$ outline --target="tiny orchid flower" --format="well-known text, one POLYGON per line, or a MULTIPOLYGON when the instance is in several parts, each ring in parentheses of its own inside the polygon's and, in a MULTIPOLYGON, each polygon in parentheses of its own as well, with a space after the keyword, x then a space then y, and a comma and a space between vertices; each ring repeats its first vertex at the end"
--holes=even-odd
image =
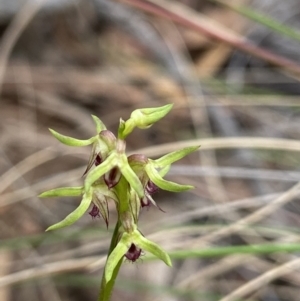
POLYGON ((166 265, 172 266, 172 264, 169 255, 159 246, 155 243, 147 239, 136 229, 132 233, 123 232, 121 238, 114 249, 111 253, 107 260, 105 271, 105 278, 107 282, 111 279, 113 272, 115 268, 118 264, 120 260, 121 260, 125 257, 129 259, 128 257, 134 258, 136 260, 137 255, 143 250, 148 252, 165 262, 166 265))
POLYGON ((169 104, 164 106, 156 108, 149 108, 134 110, 131 115, 129 119, 126 122, 121 119, 118 133, 118 137, 122 139, 124 139, 132 132, 135 127, 137 127, 141 129, 145 129, 150 127, 156 122, 168 114, 168 112, 172 109, 173 105, 169 104))
POLYGON ((97 166, 101 164, 106 158, 108 156, 109 152, 115 148, 116 140, 116 139, 115 135, 111 132, 105 129, 101 131, 100 131, 98 135, 96 137, 93 145, 92 150, 84 175, 86 175, 93 165, 97 166))
POLYGON ((128 163, 127 157, 125 153, 125 149, 126 145, 124 141, 118 139, 116 143, 116 149, 110 152, 107 158, 99 165, 92 170, 90 172, 86 177, 84 185, 85 191, 88 191, 92 184, 96 182, 97 180, 108 172, 114 169, 114 168, 118 168, 118 171, 125 177, 127 181, 140 197, 144 197, 144 190, 140 181, 128 163))
POLYGON ((106 185, 102 184, 98 184, 90 188, 92 189, 85 193, 83 187, 64 187, 51 190, 44 192, 38 196, 43 198, 47 197, 68 196, 78 196, 82 195, 82 199, 80 205, 62 221, 49 227, 46 231, 62 228, 71 225, 81 218, 88 209, 91 203, 93 204, 93 208, 89 213, 94 219, 100 213, 108 228, 108 220, 109 216, 108 207, 108 201, 111 200, 118 201, 116 196, 113 191, 108 189, 106 185))
POLYGON ((163 211, 163 210, 158 207, 152 196, 160 188, 163 190, 178 192, 185 191, 193 188, 193 186, 187 185, 181 185, 173 182, 167 181, 163 178, 170 168, 171 164, 185 156, 190 153, 198 149, 198 146, 194 147, 188 147, 178 151, 173 152, 160 158, 156 160, 152 160, 143 155, 135 154, 128 157, 128 161, 130 165, 138 177, 143 186, 144 191, 144 195, 140 199, 141 207, 149 206, 151 203, 158 208, 163 211))

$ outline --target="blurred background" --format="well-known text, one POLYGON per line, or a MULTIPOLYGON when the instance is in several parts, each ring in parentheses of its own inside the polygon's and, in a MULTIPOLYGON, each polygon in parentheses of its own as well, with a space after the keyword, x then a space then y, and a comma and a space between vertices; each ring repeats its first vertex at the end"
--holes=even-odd
POLYGON ((165 248, 171 255, 178 251, 184 252, 180 260, 173 256, 173 269, 169 268, 159 261, 149 261, 147 254, 135 264, 125 263, 117 280, 113 300, 174 301, 178 300, 213 301, 295 301, 299 300, 300 270, 299 253, 273 252, 261 256, 252 251, 252 245, 269 243, 282 244, 299 242, 300 146, 300 87, 298 83, 300 74, 300 6, 298 0, 228 0, 224 1, 192 0, 126 0, 122 1, 96 0, 0 0, 0 297, 0 301, 65 301, 96 301, 104 262, 116 216, 112 203, 110 210, 110 225, 108 231, 102 218, 93 220, 87 213, 74 225, 66 229, 45 233, 47 227, 61 220, 79 205, 80 198, 40 199, 36 196, 43 191, 60 186, 80 186, 91 148, 73 148, 61 145, 50 135, 49 127, 63 134, 84 139, 96 134, 91 114, 98 115, 110 130, 116 132, 120 117, 126 120, 133 109, 174 103, 174 108, 165 118, 146 131, 135 130, 127 140, 128 152, 143 153, 152 159, 187 145, 201 145, 200 151, 176 163, 167 179, 196 186, 194 190, 180 194, 158 192, 154 198, 165 213, 153 207, 143 211, 140 218, 140 227, 144 234, 165 248), (239 254, 235 248, 224 257, 203 258, 193 255, 193 251, 243 245, 250 254, 239 254))

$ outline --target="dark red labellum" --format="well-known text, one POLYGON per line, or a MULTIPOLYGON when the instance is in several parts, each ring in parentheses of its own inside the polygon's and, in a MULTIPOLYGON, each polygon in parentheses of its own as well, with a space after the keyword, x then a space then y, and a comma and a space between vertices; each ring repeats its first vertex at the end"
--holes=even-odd
POLYGON ((120 168, 114 167, 108 172, 104 175, 104 180, 108 188, 112 188, 117 185, 121 177, 121 173, 119 169, 120 168))
POLYGON ((100 217, 99 210, 97 206, 95 205, 93 205, 93 207, 91 211, 89 213, 93 219, 97 217, 100 217))
POLYGON ((157 192, 159 189, 150 179, 147 183, 146 187, 146 191, 151 195, 157 192))
POLYGON ((95 166, 97 166, 101 164, 102 163, 102 159, 100 155, 98 153, 95 159, 95 166))
POLYGON ((142 250, 136 246, 136 245, 132 243, 130 247, 125 255, 126 258, 131 261, 134 262, 138 259, 141 255, 142 250))

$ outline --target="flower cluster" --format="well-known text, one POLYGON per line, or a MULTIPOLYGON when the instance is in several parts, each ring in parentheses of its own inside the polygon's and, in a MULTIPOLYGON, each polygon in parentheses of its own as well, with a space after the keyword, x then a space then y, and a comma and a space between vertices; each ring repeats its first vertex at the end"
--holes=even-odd
POLYGON ((108 228, 109 220, 108 202, 114 202, 118 213, 117 230, 117 239, 108 258, 105 269, 105 280, 110 281, 114 270, 120 261, 125 258, 134 262, 139 258, 143 249, 164 261, 167 265, 171 266, 171 261, 167 253, 159 246, 142 235, 138 228, 138 221, 141 208, 152 204, 158 207, 152 196, 159 188, 167 191, 180 192, 192 188, 192 186, 179 184, 165 180, 164 178, 172 163, 182 158, 188 154, 198 149, 198 147, 189 147, 168 154, 158 159, 153 160, 141 154, 126 155, 126 144, 125 139, 132 131, 136 127, 143 129, 149 127, 168 113, 173 105, 166 105, 161 107, 135 110, 127 121, 121 119, 117 138, 113 133, 106 129, 105 125, 96 116, 92 116, 96 126, 96 135, 86 140, 80 140, 62 135, 50 129, 51 133, 61 142, 70 146, 81 146, 92 145, 92 151, 86 168, 83 186, 79 187, 63 187, 43 192, 39 197, 72 196, 81 196, 82 200, 77 208, 62 221, 49 227, 47 231, 61 228, 73 224, 91 207, 90 215, 94 218, 101 215, 108 228))

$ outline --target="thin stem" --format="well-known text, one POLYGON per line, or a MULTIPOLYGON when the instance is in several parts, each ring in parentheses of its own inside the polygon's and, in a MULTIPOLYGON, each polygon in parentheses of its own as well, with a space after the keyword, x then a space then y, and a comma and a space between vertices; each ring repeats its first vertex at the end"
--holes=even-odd
MULTIPOLYGON (((122 176, 118 184, 116 185, 115 190, 119 201, 118 206, 118 210, 119 214, 118 221, 116 224, 112 238, 107 258, 108 258, 118 243, 119 239, 119 229, 121 225, 120 217, 120 213, 128 210, 129 203, 128 199, 127 186, 128 184, 124 177, 122 176)), ((105 267, 103 271, 102 279, 98 301, 109 301, 111 296, 115 281, 123 261, 123 257, 118 263, 115 268, 113 272, 112 277, 110 281, 106 282, 105 277, 105 267)))
MULTIPOLYGON (((109 301, 111 296, 112 291, 114 286, 115 280, 117 276, 123 260, 123 258, 122 258, 117 265, 113 272, 111 280, 108 282, 106 282, 105 277, 105 269, 104 267, 102 278, 98 301, 109 301)), ((117 222, 115 227, 110 246, 107 258, 108 258, 111 253, 114 249, 118 242, 118 238, 119 222, 117 222)))

